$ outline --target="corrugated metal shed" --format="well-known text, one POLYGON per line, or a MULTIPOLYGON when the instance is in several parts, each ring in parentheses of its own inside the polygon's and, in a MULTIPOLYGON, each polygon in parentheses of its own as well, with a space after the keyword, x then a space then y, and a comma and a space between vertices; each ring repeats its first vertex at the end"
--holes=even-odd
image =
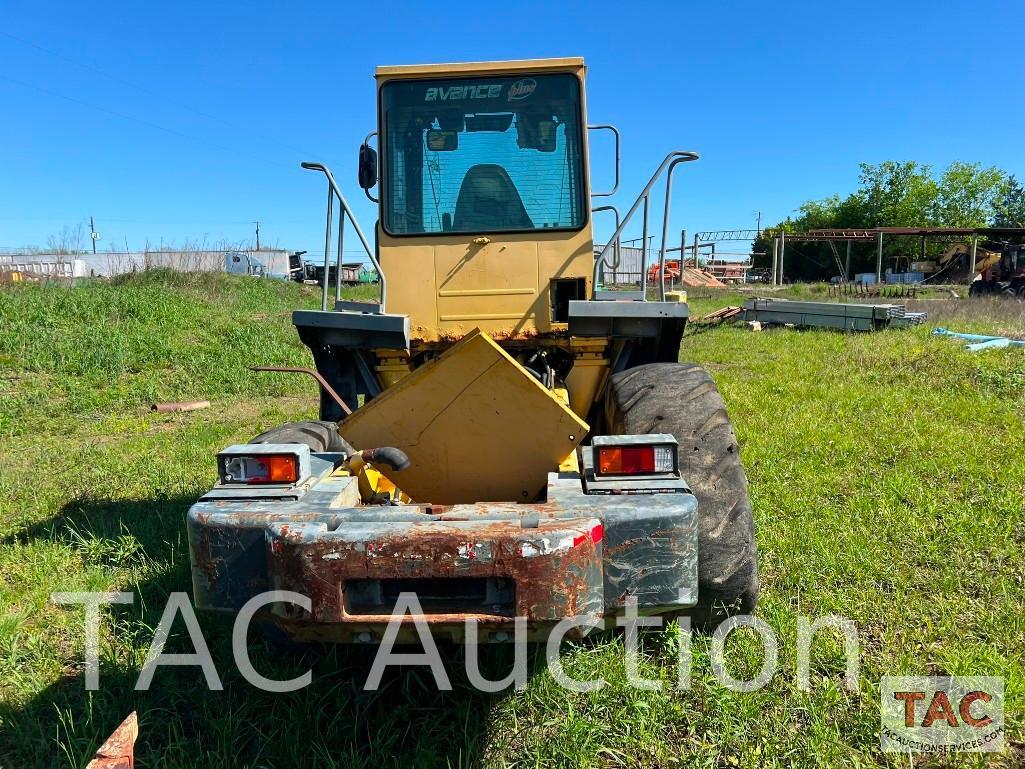
MULTIPOLYGON (((599 274, 601 281, 604 285, 618 285, 629 284, 640 285, 642 273, 642 266, 643 248, 623 246, 620 250, 620 256, 618 264, 614 263, 614 255, 611 248, 606 261, 606 265, 599 274)), ((595 245, 596 256, 603 249, 605 245, 595 245)))

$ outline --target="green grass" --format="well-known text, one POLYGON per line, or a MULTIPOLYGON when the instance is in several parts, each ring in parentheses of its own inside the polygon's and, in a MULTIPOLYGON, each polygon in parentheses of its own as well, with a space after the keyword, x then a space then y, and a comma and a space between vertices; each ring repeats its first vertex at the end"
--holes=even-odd
MULTIPOLYGON (((366 651, 340 647, 284 659, 254 642, 252 659, 260 671, 286 679, 311 666, 315 683, 291 695, 264 694, 245 684, 230 659, 230 628, 223 619, 200 617, 226 690, 207 693, 198 669, 163 668, 148 693, 132 690, 167 594, 191 589, 183 514, 192 500, 213 482, 213 452, 287 419, 315 414, 315 384, 300 376, 250 373, 255 363, 309 364, 289 322, 291 308, 318 306, 317 289, 243 278, 159 273, 69 287, 31 284, 0 292, 0 767, 80 766, 131 709, 140 711, 139 767, 499 766, 907 766, 909 759, 883 755, 878 748, 878 681, 886 673, 1000 674, 1008 680, 1007 729, 1018 748, 990 762, 1010 766, 1025 760, 1025 565, 1024 462, 1025 351, 965 352, 956 341, 929 337, 929 327, 861 335, 779 329, 755 334, 739 327, 696 329, 685 338, 681 357, 707 365, 722 390, 738 432, 754 499, 764 588, 758 614, 781 634, 780 672, 762 692, 735 695, 719 686, 711 675, 706 637, 693 639, 692 688, 675 690, 676 628, 646 638, 642 670, 667 683, 661 692, 626 687, 621 640, 613 637, 564 648, 567 670, 608 680, 599 692, 573 695, 560 689, 536 658, 527 690, 488 696, 472 691, 459 674, 461 650, 445 649, 455 691, 438 693, 424 670, 388 674, 380 692, 360 691, 370 659, 366 651), (826 633, 815 642, 810 693, 795 688, 796 619, 841 614, 857 622, 862 646, 859 693, 843 690, 841 645, 826 633), (49 604, 52 590, 134 591, 136 604, 104 612, 100 692, 87 693, 83 686, 81 611, 49 604), (152 414, 151 402, 211 399, 212 409, 176 415, 152 414)), ((979 331, 1023 332, 1022 304, 921 300, 939 325, 979 331)), ((742 632, 727 648, 734 675, 758 670, 760 649, 742 632)), ((740 299, 737 295, 692 292, 695 316, 740 299)), ((486 662, 494 677, 503 676, 512 650, 487 649, 486 662)))

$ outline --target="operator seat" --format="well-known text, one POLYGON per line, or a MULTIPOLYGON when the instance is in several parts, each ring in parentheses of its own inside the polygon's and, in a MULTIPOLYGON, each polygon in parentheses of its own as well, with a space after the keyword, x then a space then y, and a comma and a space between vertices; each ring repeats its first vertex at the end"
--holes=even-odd
POLYGON ((457 199, 452 226, 456 231, 486 231, 496 229, 522 230, 533 229, 533 224, 523 204, 515 185, 504 168, 495 164, 478 164, 471 167, 463 179, 457 199))

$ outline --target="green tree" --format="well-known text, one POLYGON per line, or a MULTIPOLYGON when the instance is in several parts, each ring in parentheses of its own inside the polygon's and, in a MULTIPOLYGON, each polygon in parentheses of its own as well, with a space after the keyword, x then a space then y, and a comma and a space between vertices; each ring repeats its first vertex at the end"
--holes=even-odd
MULTIPOLYGON (((773 239, 779 230, 792 233, 818 229, 850 229, 880 227, 977 227, 991 223, 997 226, 1025 226, 1025 189, 1017 180, 995 167, 983 167, 978 163, 954 162, 937 178, 930 166, 912 161, 886 161, 876 164, 861 163, 858 189, 844 197, 835 195, 819 200, 808 201, 799 206, 795 216, 766 229, 753 245, 754 252, 766 252, 755 261, 756 266, 768 266, 771 262, 773 239)), ((796 279, 822 279, 837 273, 837 255, 828 243, 802 242, 787 247, 785 271, 787 276, 796 279)), ((854 244, 852 264, 854 271, 875 271, 875 245, 854 244)), ((885 243, 884 258, 914 254, 920 246, 917 238, 891 238, 885 243)), ((934 256, 949 245, 941 242, 926 244, 926 254, 934 256)))
MULTIPOLYGON (((871 227, 887 226, 918 227, 938 224, 939 215, 940 187, 932 175, 932 167, 911 161, 900 162, 886 161, 878 164, 860 164, 860 189, 854 194, 860 202, 863 221, 860 226, 871 227)), ((842 226, 859 226, 854 224, 846 224, 842 226)))
POLYGON ((994 214, 992 220, 993 227, 1025 227, 1025 189, 1013 175, 1006 178, 999 195, 994 204, 994 214))
POLYGON ((836 227, 842 202, 838 194, 818 201, 808 201, 802 204, 798 210, 800 214, 796 222, 790 222, 791 226, 797 224, 800 230, 836 227))
POLYGON ((938 184, 940 221, 944 227, 983 227, 996 216, 998 202, 1006 187, 1007 175, 996 167, 983 168, 977 163, 953 162, 943 173, 938 184))

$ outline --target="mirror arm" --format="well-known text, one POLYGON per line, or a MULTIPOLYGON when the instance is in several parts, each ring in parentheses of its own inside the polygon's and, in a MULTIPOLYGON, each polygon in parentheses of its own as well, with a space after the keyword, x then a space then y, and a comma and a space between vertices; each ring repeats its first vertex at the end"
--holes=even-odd
MULTIPOLYGON (((369 188, 363 188, 365 196, 373 203, 378 203, 380 200, 372 195, 369 188)), ((362 145, 369 147, 370 140, 374 137, 378 136, 378 131, 373 131, 366 136, 362 145)), ((377 175, 379 178, 379 173, 377 175)))

